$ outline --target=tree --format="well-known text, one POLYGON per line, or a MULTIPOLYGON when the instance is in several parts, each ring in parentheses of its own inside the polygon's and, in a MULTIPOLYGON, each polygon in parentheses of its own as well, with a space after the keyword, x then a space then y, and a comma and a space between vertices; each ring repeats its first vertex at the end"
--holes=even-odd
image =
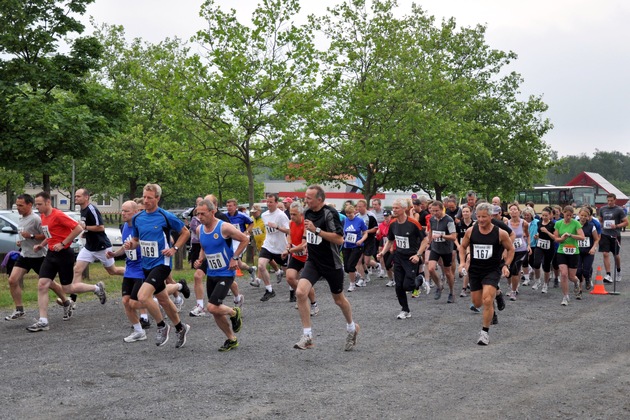
POLYGON ((44 190, 50 191, 50 175, 57 159, 66 156, 79 156, 85 153, 87 145, 116 129, 116 125, 123 114, 126 105, 102 86, 86 83, 86 76, 90 70, 96 67, 102 51, 101 46, 94 37, 78 37, 70 41, 69 53, 59 53, 59 42, 63 38, 82 33, 84 27, 73 15, 85 13, 85 7, 94 0, 37 0, 26 2, 11 0, 1 0, 0 5, 0 53, 12 59, 0 58, 0 151, 4 158, 1 164, 6 168, 27 172, 36 164, 42 169, 44 190))

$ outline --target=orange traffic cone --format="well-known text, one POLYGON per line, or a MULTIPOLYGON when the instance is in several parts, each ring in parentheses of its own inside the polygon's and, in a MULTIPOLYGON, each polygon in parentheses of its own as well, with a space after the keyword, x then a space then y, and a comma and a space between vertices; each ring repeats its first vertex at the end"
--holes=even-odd
POLYGON ((590 294, 606 295, 610 294, 604 289, 603 278, 601 272, 601 266, 598 266, 597 270, 597 274, 595 280, 594 287, 590 294))
POLYGON ((242 277, 243 275, 242 271, 239 269, 241 268, 237 268, 236 273, 237 277, 242 277))

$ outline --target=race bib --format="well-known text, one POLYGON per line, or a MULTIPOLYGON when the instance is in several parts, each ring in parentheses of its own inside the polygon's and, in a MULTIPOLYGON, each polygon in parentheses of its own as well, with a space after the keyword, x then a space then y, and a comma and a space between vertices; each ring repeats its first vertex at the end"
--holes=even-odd
POLYGON ((491 245, 477 244, 473 244, 473 255, 475 259, 486 260, 491 258, 493 254, 493 246, 491 245))
POLYGON ((235 223, 233 224, 232 224, 237 230, 241 231, 241 229, 240 225, 241 224, 235 223))
POLYGON ((277 228, 273 228, 268 226, 265 226, 267 233, 270 234, 277 232, 277 228))
POLYGON ((305 252, 303 251, 298 251, 291 253, 295 256, 304 256, 305 254, 305 252))
POLYGON ((357 235, 354 233, 347 233, 346 236, 346 242, 351 243, 356 243, 357 239, 357 235))
POLYGON ((513 244, 515 248, 519 248, 523 246, 523 242, 522 238, 516 238, 513 244))
POLYGON ((410 248, 409 239, 408 237, 400 236, 395 235, 395 240, 397 248, 404 249, 408 249, 410 248))
POLYGON ((18 244, 19 245, 23 239, 22 234, 23 230, 24 231, 23 227, 18 227, 18 234, 16 236, 16 244, 18 244))
POLYGON ((433 231, 432 234, 433 240, 436 242, 445 242, 446 240, 442 237, 440 237, 446 233, 442 231, 433 231))
POLYGON ((567 255, 572 255, 576 254, 576 246, 566 245, 562 248, 564 254, 567 255))
POLYGON ((143 256, 145 256, 149 258, 157 258, 159 255, 158 241, 145 241, 141 240, 140 243, 141 251, 143 256))
POLYGON ((537 246, 541 249, 545 250, 549 250, 551 247, 551 242, 550 240, 540 239, 539 238, 537 246))
POLYGON ((51 239, 52 238, 52 234, 51 236, 49 229, 47 225, 46 226, 42 225, 42 229, 43 233, 47 239, 51 239))
POLYGON ((308 244, 317 245, 321 244, 322 240, 320 236, 315 234, 315 233, 308 230, 306 230, 306 240, 308 244))
POLYGON ((578 247, 583 248, 589 248, 590 246, 590 237, 585 237, 585 239, 583 240, 578 241, 578 247))
POLYGON ((125 250, 125 253, 128 260, 132 261, 136 261, 138 258, 137 249, 132 249, 128 250, 125 250))
POLYGON ((604 229, 613 229, 614 221, 615 220, 604 220, 604 224, 603 225, 604 229))
POLYGON ((218 270, 227 267, 227 265, 224 259, 223 254, 219 253, 214 253, 216 254, 206 254, 206 258, 208 265, 209 268, 213 270, 218 270))
POLYGON ((262 230, 259 228, 257 227, 252 229, 252 234, 255 236, 259 236, 263 234, 262 230))

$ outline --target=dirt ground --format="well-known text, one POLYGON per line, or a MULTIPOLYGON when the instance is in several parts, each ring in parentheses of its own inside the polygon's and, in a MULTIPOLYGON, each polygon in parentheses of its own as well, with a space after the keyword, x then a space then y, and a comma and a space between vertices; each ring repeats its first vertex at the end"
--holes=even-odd
MULTIPOLYGON (((154 345, 155 325, 148 330, 148 341, 127 344, 121 339, 131 331, 122 309, 119 291, 110 290, 107 305, 79 299, 79 308, 71 320, 63 322, 60 307, 50 310, 50 332, 30 333, 25 330, 37 313, 30 307, 27 319, 14 322, 0 321, 0 363, 3 373, 0 385, 0 419, 43 419, 66 418, 97 419, 191 418, 427 418, 470 419, 493 418, 630 418, 630 320, 629 316, 630 248, 626 243, 622 255, 625 280, 618 285, 620 296, 585 295, 584 301, 571 300, 569 307, 562 307, 560 289, 551 289, 547 296, 523 286, 516 302, 507 302, 507 308, 499 314, 499 324, 490 329, 490 346, 476 345, 482 317, 469 311, 469 298, 458 298, 456 304, 446 304, 446 293, 438 302, 430 295, 411 300, 412 319, 396 320, 399 309, 393 288, 386 288, 382 279, 374 279, 368 286, 348 295, 361 330, 355 351, 344 353, 345 325, 342 315, 332 301, 326 282, 317 285, 320 314, 314 320, 315 348, 303 352, 292 347, 302 334, 298 313, 288 301, 287 283, 277 286, 277 296, 268 302, 259 302, 264 290, 251 287, 244 278, 239 281, 245 299, 243 328, 239 335, 240 348, 224 354, 217 351, 224 339, 211 318, 190 318, 187 313, 195 303, 187 301, 183 319, 192 326, 185 348, 176 349, 174 332, 164 348, 154 345)), ((602 264, 599 254, 595 266, 602 264)), ((4 309, 2 318, 11 312, 4 309)))

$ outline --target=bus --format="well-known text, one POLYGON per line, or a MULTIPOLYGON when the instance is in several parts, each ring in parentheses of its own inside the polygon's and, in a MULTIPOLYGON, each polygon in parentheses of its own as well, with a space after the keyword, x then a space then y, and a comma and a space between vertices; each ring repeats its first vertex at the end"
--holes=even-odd
POLYGON ((544 207, 556 205, 563 207, 567 205, 572 205, 577 208, 587 205, 593 207, 595 206, 595 188, 591 186, 554 186, 550 185, 546 186, 537 187, 519 192, 516 197, 516 201, 523 206, 528 202, 533 202, 535 211, 539 214, 544 207))

